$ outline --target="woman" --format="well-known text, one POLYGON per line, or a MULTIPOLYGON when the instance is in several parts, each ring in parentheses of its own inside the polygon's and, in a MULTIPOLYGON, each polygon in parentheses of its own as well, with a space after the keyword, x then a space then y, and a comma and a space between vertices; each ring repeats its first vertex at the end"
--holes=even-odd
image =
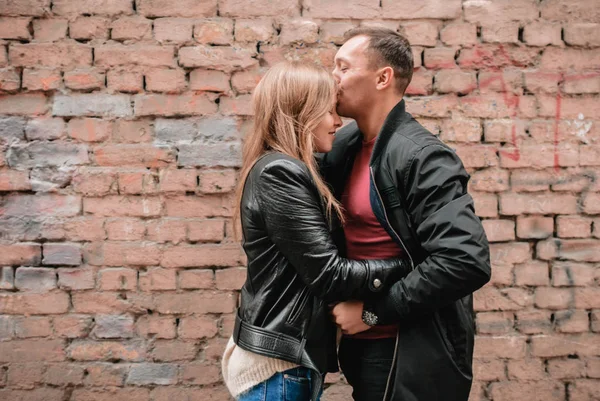
POLYGON ((254 92, 254 129, 245 143, 236 217, 241 220, 244 247, 248 260, 247 279, 241 291, 241 302, 233 334, 223 356, 223 377, 232 395, 240 401, 304 401, 320 399, 324 373, 337 370, 335 338, 336 329, 328 314, 328 303, 354 298, 373 296, 406 273, 407 266, 400 260, 378 261, 353 261, 339 257, 331 232, 339 232, 341 216, 340 206, 318 173, 314 152, 327 152, 331 150, 336 130, 342 123, 335 110, 336 86, 330 74, 318 66, 294 62, 276 65, 265 74, 254 92))

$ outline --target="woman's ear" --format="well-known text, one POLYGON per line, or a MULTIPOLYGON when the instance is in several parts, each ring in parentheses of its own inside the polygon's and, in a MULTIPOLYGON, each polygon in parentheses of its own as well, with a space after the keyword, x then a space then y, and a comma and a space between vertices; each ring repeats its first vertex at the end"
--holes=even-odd
POLYGON ((377 74, 376 88, 379 90, 384 90, 393 85, 394 81, 394 71, 389 65, 379 70, 377 74))

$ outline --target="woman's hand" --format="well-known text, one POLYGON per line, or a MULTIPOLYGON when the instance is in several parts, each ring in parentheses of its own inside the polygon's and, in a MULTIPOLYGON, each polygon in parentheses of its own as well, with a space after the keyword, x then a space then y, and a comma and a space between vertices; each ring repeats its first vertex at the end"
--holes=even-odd
POLYGON ((343 334, 350 335, 356 334, 367 330, 371 327, 364 323, 362 319, 363 305, 363 301, 347 301, 336 304, 332 309, 331 312, 335 322, 340 328, 343 334))

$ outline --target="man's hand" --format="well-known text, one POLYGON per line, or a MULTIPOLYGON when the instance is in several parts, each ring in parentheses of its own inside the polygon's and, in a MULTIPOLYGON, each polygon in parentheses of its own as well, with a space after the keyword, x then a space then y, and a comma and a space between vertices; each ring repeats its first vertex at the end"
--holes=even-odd
POLYGON ((362 321, 363 303, 362 301, 348 301, 339 303, 333 307, 331 312, 334 318, 335 323, 340 327, 343 334, 351 335, 362 332, 369 329, 370 327, 362 321))

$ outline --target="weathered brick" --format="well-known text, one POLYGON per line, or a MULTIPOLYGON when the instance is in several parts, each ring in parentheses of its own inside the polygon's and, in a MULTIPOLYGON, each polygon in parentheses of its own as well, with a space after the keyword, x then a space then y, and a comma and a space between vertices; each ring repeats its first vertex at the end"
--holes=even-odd
POLYGON ((66 313, 69 307, 69 299, 68 294, 62 292, 58 293, 51 293, 37 294, 33 293, 21 294, 17 293, 13 294, 0 294, 0 313, 5 314, 61 314, 66 313))
POLYGON ((476 214, 480 217, 498 217, 498 197, 494 194, 474 192, 470 194, 473 198, 475 207, 476 214))
POLYGON ((548 311, 533 310, 535 311, 524 311, 516 312, 517 328, 519 331, 525 334, 537 334, 549 332, 552 330, 551 317, 551 313, 548 311))
POLYGON ((69 290, 85 290, 94 288, 95 284, 95 269, 89 266, 82 266, 75 268, 61 268, 57 269, 58 275, 58 284, 59 288, 69 290))
POLYGON ((581 310, 571 310, 558 311, 554 314, 556 327, 556 331, 563 333, 580 333, 589 331, 590 325, 590 320, 588 316, 588 312, 581 310))
POLYGON ((174 267, 209 267, 213 266, 226 267, 239 265, 242 261, 243 253, 238 244, 229 244, 225 245, 213 245, 191 246, 183 245, 166 247, 161 263, 162 266, 171 268, 174 267))
MULTIPOLYGON (((102 385, 98 385, 104 387, 94 389, 84 388, 75 388, 70 399, 73 401, 101 401, 124 400, 150 401, 150 390, 146 388, 127 387, 123 388, 113 387, 105 387, 102 385)), ((106 379, 110 380, 112 378, 104 377, 100 377, 101 382, 106 379)))
POLYGON ((251 116, 254 112, 252 103, 252 99, 251 95, 240 95, 236 97, 220 97, 219 110, 220 114, 228 115, 251 116))
POLYGON ((7 169, 0 169, 0 192, 5 191, 25 191, 31 189, 31 185, 29 181, 29 175, 27 172, 7 169))
POLYGON ((177 365, 167 364, 158 364, 145 363, 141 364, 132 364, 126 381, 127 384, 138 385, 147 385, 151 384, 164 385, 175 384, 177 381, 177 377, 178 369, 177 365))
POLYGON ((94 63, 99 66, 109 67, 123 65, 137 65, 157 67, 162 66, 174 66, 174 51, 172 47, 166 46, 144 45, 106 45, 95 48, 94 56, 94 63))
POLYGON ((188 239, 193 242, 221 242, 224 236, 224 220, 211 219, 209 220, 188 220, 188 239))
POLYGON ((181 145, 179 148, 178 165, 185 167, 193 166, 208 167, 236 167, 241 165, 241 144, 238 142, 226 142, 215 144, 181 145))
POLYGON ((519 43, 519 23, 511 21, 505 22, 500 22, 494 21, 494 23, 490 25, 485 24, 482 28, 482 41, 485 43, 519 43))
POLYGON ((0 244, 0 265, 39 265, 41 261, 41 247, 39 244, 29 243, 20 243, 16 244, 0 244))
POLYGON ((122 173, 118 174, 118 183, 119 193, 124 195, 129 194, 153 194, 158 193, 158 178, 156 173, 142 171, 140 172, 122 173))
POLYGON ((107 291, 118 290, 124 290, 135 291, 137 287, 137 271, 132 269, 122 268, 112 268, 110 269, 103 269, 98 272, 99 289, 107 291))
POLYGON ((137 334, 143 337, 152 337, 160 339, 172 339, 176 337, 176 329, 175 318, 166 316, 141 316, 136 323, 136 330, 137 334))
POLYGON ((550 335, 540 335, 531 337, 531 355, 538 357, 553 357, 573 355, 597 355, 597 336, 590 334, 573 334, 569 335, 554 334, 550 335))
POLYGON ((477 26, 478 25, 464 22, 453 22, 443 27, 440 31, 440 38, 443 43, 447 45, 458 45, 466 47, 466 46, 473 45, 478 43, 477 36, 477 26))
POLYGON ((50 42, 57 41, 66 37, 67 30, 68 26, 68 21, 65 19, 35 19, 33 22, 34 37, 37 42, 50 42))
POLYGON ((186 239, 187 226, 186 221, 177 219, 163 219, 159 220, 152 220, 147 223, 147 237, 149 240, 161 243, 167 242, 171 242, 175 244, 182 242, 186 239))
POLYGON ((62 78, 59 71, 51 69, 38 69, 34 70, 27 68, 23 70, 22 88, 30 90, 41 90, 45 91, 57 89, 61 86, 62 78))
POLYGON ((177 341, 157 341, 153 350, 152 355, 155 361, 165 362, 187 360, 191 360, 195 358, 198 352, 198 347, 195 342, 177 341))
POLYGON ((523 36, 525 43, 531 46, 540 46, 542 47, 550 45, 558 46, 562 45, 562 32, 560 24, 544 21, 535 21, 526 25, 524 28, 523 36))
POLYGON ((135 115, 140 116, 149 116, 153 115, 166 116, 195 115, 203 115, 212 114, 217 111, 217 105, 205 94, 198 94, 166 95, 137 95, 135 98, 135 115))
POLYGON ((140 16, 131 16, 133 17, 125 16, 127 17, 122 17, 112 22, 111 27, 111 39, 116 40, 139 40, 152 38, 152 21, 140 16))
MULTIPOLYGON (((250 3, 239 0, 223 0, 219 2, 219 11, 220 15, 228 16, 241 17, 284 16, 295 16, 299 15, 299 6, 297 2, 293 0, 284 0, 274 3, 267 0, 257 0, 250 3)), ((305 4, 304 16, 317 17, 310 14, 309 4, 305 4)), ((338 15, 344 11, 336 6, 336 12, 332 14, 328 14, 326 18, 331 18, 332 15, 338 15)))
POLYGON ((514 320, 514 314, 509 312, 478 312, 476 322, 478 333, 489 334, 505 334, 513 330, 514 320))
POLYGON ((282 25, 282 29, 278 39, 282 45, 288 45, 294 43, 300 43, 309 44, 317 42, 319 35, 318 36, 319 29, 318 25, 313 21, 305 19, 293 19, 282 25))
POLYGON ((225 47, 195 46, 193 47, 182 47, 179 51, 179 60, 181 65, 185 67, 196 67, 221 70, 227 72, 237 69, 243 69, 254 66, 259 62, 253 58, 254 54, 251 50, 243 48, 225 47))
MULTIPOLYGON (((565 93, 600 93, 600 73, 585 73, 583 74, 567 74, 564 79, 563 89, 565 93)), ((596 160, 596 162, 586 159, 586 164, 598 165, 596 160)), ((578 119, 584 119, 579 116, 578 115, 578 119)))
POLYGON ((557 231, 558 237, 565 238, 586 238, 591 236, 592 224, 592 219, 579 216, 557 216, 557 231))
POLYGON ((56 386, 77 385, 83 382, 85 370, 83 366, 75 364, 62 364, 56 363, 48 366, 44 375, 44 382, 56 386))
POLYGON ((532 0, 501 0, 492 2, 467 1, 464 5, 464 9, 465 19, 470 22, 475 22, 484 23, 490 21, 508 21, 515 20, 524 21, 537 19, 539 15, 536 1, 532 0))
POLYGON ((12 146, 8 149, 7 156, 8 163, 12 167, 27 168, 52 166, 79 165, 89 163, 87 148, 85 145, 80 145, 55 142, 57 143, 36 143, 20 144, 12 146))
POLYGON ((6 342, 0 342, 0 362, 18 363, 31 362, 39 362, 43 361, 54 362, 65 361, 65 352, 63 340, 57 340, 53 339, 49 340, 41 339, 29 339, 27 340, 14 340, 6 342))
POLYGON ((405 94, 408 95, 431 95, 433 91, 433 73, 434 72, 418 68, 413 74, 411 82, 407 88, 405 94))
POLYGON ((85 198, 83 204, 83 209, 85 213, 94 214, 94 215, 111 217, 120 216, 140 217, 155 216, 159 216, 161 212, 161 203, 159 199, 153 198, 127 197, 119 196, 110 196, 102 198, 85 198))
POLYGON ((98 39, 107 39, 109 34, 109 25, 110 21, 108 18, 93 16, 84 16, 76 18, 74 21, 70 21, 69 30, 69 36, 73 39, 85 40, 98 39))
POLYGON ((471 72, 456 70, 443 70, 436 73, 434 88, 438 93, 455 93, 466 94, 477 88, 477 79, 475 73, 471 72))
POLYGON ((0 109, 4 115, 40 115, 45 113, 48 109, 46 98, 43 94, 26 94, 0 95, 0 109))
POLYGON ((427 68, 436 69, 442 69, 455 68, 456 66, 455 60, 456 50, 452 48, 442 47, 437 48, 429 48, 424 50, 424 64, 427 68))
POLYGON ((14 1, 4 2, 0 3, 0 15, 19 15, 42 16, 46 12, 50 10, 50 0, 24 0, 20 1, 14 1))
POLYGON ((170 314, 185 314, 192 313, 196 314, 215 313, 231 313, 235 308, 236 298, 232 293, 200 291, 200 292, 168 293, 160 293, 155 296, 155 301, 156 309, 159 313, 170 314))
MULTIPOLYGON (((209 0, 200 2, 192 0, 184 0, 176 2, 172 2, 167 0, 141 0, 137 6, 137 11, 142 15, 149 17, 163 17, 167 16, 190 17, 198 18, 199 17, 207 17, 216 16, 217 12, 217 0, 209 0)), ((224 13, 222 9, 220 13, 224 13)))
POLYGON ((511 360, 507 362, 507 366, 508 378, 512 380, 522 380, 524 381, 541 380, 546 378, 543 361, 539 359, 526 359, 522 360, 511 360))
POLYGON ((80 69, 69 71, 64 74, 64 82, 66 87, 70 89, 87 91, 104 87, 105 81, 105 73, 97 69, 90 68, 86 69, 80 69))
POLYGON ((176 290, 177 273, 174 269, 151 268, 145 272, 141 272, 139 276, 139 286, 141 291, 149 291, 172 290, 176 290))
POLYGON ((593 265, 586 264, 567 261, 557 261, 552 263, 552 285, 557 287, 585 286, 591 285, 594 283, 596 270, 593 265))
POLYGON ((93 0, 83 0, 73 3, 67 0, 54 0, 52 10, 55 14, 62 15, 96 14, 105 15, 132 14, 133 10, 132 3, 126 0, 112 0, 99 3, 93 0))
POLYGON ((110 363, 95 363, 86 365, 86 370, 87 374, 84 380, 84 383, 89 386, 123 386, 126 375, 129 367, 126 365, 110 363))
POLYGON ((192 362, 192 363, 184 365, 181 374, 182 378, 182 382, 187 384, 206 385, 216 383, 220 381, 220 369, 219 365, 211 365, 204 362, 192 362))
POLYGON ((497 358, 518 359, 523 359, 526 354, 526 337, 522 336, 476 336, 474 354, 475 357, 497 358))
MULTIPOLYGON (((9 266, 3 266, 0 270, 0 290, 10 290, 14 289, 14 271, 13 267, 9 266)), ((0 334, 2 331, 2 321, 0 318, 0 334)))
POLYGON ((45 243, 43 246, 43 258, 42 263, 45 265, 71 265, 78 266, 81 262, 81 249, 79 244, 71 243, 45 243))
POLYGON ((59 68, 70 68, 80 66, 88 66, 92 64, 92 48, 86 45, 81 44, 49 43, 36 43, 32 44, 18 44, 12 45, 9 49, 9 57, 13 66, 32 67, 39 67, 41 66, 59 68))
POLYGON ((238 268, 229 268, 221 270, 217 270, 215 275, 216 281, 217 289, 222 290, 240 290, 246 280, 247 275, 246 268, 242 267, 238 268))
POLYGON ((183 43, 190 41, 191 42, 193 37, 194 19, 176 18, 161 18, 154 20, 154 36, 156 40, 162 43, 164 42, 183 43))
POLYGON ((547 370, 549 374, 552 378, 559 379, 569 379, 578 378, 583 376, 585 371, 585 361, 577 359, 550 359, 548 362, 547 370))
POLYGON ((29 120, 26 125, 25 129, 25 133, 27 140, 50 140, 62 138, 64 136, 65 128, 65 123, 63 119, 59 118, 54 118, 42 117, 29 120))
POLYGON ((52 335, 52 330, 50 318, 46 317, 22 317, 15 319, 14 325, 15 335, 18 339, 19 338, 48 337, 52 335))
POLYGON ((573 305, 574 299, 573 293, 570 289, 564 288, 538 287, 535 292, 535 303, 538 308, 555 310, 566 309, 573 305))
POLYGON ((517 215, 525 213, 530 214, 546 214, 550 213, 557 214, 573 214, 577 213, 577 198, 571 195, 561 195, 563 194, 547 195, 543 194, 539 195, 527 195, 521 194, 509 193, 500 195, 500 209, 502 214, 507 215, 517 215))
POLYGON ((137 93, 143 91, 143 74, 138 71, 129 71, 110 69, 107 74, 107 86, 109 90, 127 93, 137 93))
POLYGON ((95 326, 92 332, 93 335, 98 338, 129 338, 133 337, 134 320, 132 316, 124 315, 97 315, 95 318, 95 326))
MULTIPOLYGON (((433 0, 427 0, 417 4, 407 0, 396 1, 388 0, 382 0, 382 14, 387 18, 421 18, 444 19, 453 19, 457 17, 461 14, 461 2, 457 0, 451 0, 442 4, 433 0)), ((331 16, 326 17, 330 18, 331 16)))
POLYGON ((567 21, 580 21, 591 22, 598 21, 600 17, 600 14, 594 3, 584 0, 574 0, 566 2, 558 0, 549 0, 540 5, 541 17, 548 20, 567 21))
POLYGON ((567 44, 571 45, 589 47, 595 47, 600 46, 600 39, 597 37, 600 33, 600 24, 596 23, 576 23, 566 25, 564 31, 564 39, 567 44))
POLYGON ((528 291, 517 288, 512 288, 500 289, 492 287, 485 287, 474 293, 474 307, 476 311, 517 311, 525 309, 533 305, 533 297, 528 291))
MULTIPOLYGON (((244 19, 240 18, 235 20, 235 30, 234 34, 236 42, 258 42, 269 43, 276 34, 272 20, 267 18, 249 19, 244 19)), ((342 33, 338 34, 338 38, 341 38, 342 33)), ((330 37, 325 36, 324 40, 326 40, 330 37)), ((322 27, 321 32, 323 33, 324 26, 322 27)), ((337 44, 342 43, 338 39, 337 44)))
POLYGON ((46 292, 56 288, 57 284, 56 273, 53 269, 45 268, 24 267, 16 268, 15 283, 15 287, 20 290, 35 292, 46 292))
POLYGON ((206 317, 187 317, 182 319, 181 320, 178 329, 178 334, 180 338, 187 339, 199 339, 212 338, 218 334, 217 322, 214 318, 206 317))
POLYGON ((54 101, 52 113, 56 116, 71 116, 75 117, 79 116, 116 117, 126 117, 132 115, 129 96, 123 95, 94 94, 81 94, 77 95, 56 96, 54 101))
POLYGON ((514 271, 515 275, 516 285, 521 286, 546 286, 550 284, 548 263, 534 260, 523 264, 516 265, 514 271))
POLYGON ((148 266, 157 265, 161 256, 161 250, 154 244, 149 243, 121 242, 105 242, 103 245, 103 264, 106 266, 148 266))
POLYGON ((195 23, 193 35, 195 40, 199 43, 203 44, 218 45, 227 45, 233 43, 233 20, 224 18, 213 18, 200 20, 195 23))
POLYGON ((230 89, 229 75, 220 71, 211 70, 195 69, 190 74, 190 89, 195 90, 214 92, 228 92, 230 89))
POLYGON ((14 363, 9 366, 7 377, 7 384, 11 387, 25 389, 33 389, 37 386, 41 385, 43 378, 44 366, 39 363, 14 363))
POLYGON ((10 92, 18 90, 21 86, 20 77, 17 71, 11 68, 9 69, 0 69, 0 91, 10 92))
POLYGON ((571 69, 578 70, 582 70, 593 69, 600 61, 600 56, 597 52, 593 50, 573 48, 563 48, 547 47, 544 51, 539 64, 541 68, 548 70, 567 70, 571 69))
POLYGON ((175 155, 173 149, 162 147, 156 147, 151 145, 141 144, 124 145, 110 145, 99 147, 94 150, 94 155, 96 163, 101 166, 120 166, 143 167, 164 167, 175 161, 175 155))
POLYGON ((517 234, 519 238, 535 238, 540 239, 550 237, 554 230, 554 223, 553 219, 549 217, 526 216, 519 216, 517 219, 517 234))
POLYGON ((212 270, 195 270, 190 270, 179 271, 179 287, 182 289, 208 289, 213 288, 214 284, 214 274, 212 270))
POLYGON ((125 241, 140 240, 144 237, 145 231, 145 225, 142 220, 131 218, 118 218, 106 220, 105 227, 109 240, 125 241))
POLYGON ((182 92, 187 86, 185 71, 180 69, 155 69, 157 70, 152 70, 146 74, 146 88, 148 91, 165 92, 173 93, 182 92))
POLYGON ((17 142, 25 138, 25 126, 26 122, 24 118, 20 117, 0 117, 0 144, 5 143, 9 143, 17 142))

